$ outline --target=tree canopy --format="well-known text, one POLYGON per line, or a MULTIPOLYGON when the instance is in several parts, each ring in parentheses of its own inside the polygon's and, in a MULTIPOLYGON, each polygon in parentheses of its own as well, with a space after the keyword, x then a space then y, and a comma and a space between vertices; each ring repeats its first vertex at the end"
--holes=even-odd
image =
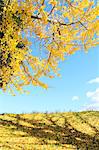
POLYGON ((66 56, 74 54, 77 50, 84 50, 87 52, 89 48, 97 45, 98 43, 99 26, 98 15, 99 9, 95 2, 91 0, 21 0, 23 1, 15 0, 0 0, 0 88, 4 91, 8 90, 13 94, 15 89, 21 92, 25 92, 23 86, 31 84, 35 86, 40 86, 45 88, 49 87, 44 83, 40 79, 44 76, 51 78, 53 78, 54 74, 58 75, 58 64, 61 60, 65 60, 66 56), (33 45, 39 41, 38 50, 39 48, 39 55, 36 54, 37 49, 33 45))

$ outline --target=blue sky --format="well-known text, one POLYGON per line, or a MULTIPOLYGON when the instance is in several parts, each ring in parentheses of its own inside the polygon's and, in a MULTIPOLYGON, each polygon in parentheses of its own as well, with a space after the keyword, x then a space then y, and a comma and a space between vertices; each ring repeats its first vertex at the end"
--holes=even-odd
POLYGON ((65 61, 60 63, 59 65, 60 69, 61 77, 57 77, 53 79, 44 79, 45 82, 49 84, 49 89, 45 90, 39 87, 27 87, 27 89, 31 91, 31 94, 29 95, 24 94, 22 95, 11 96, 6 93, 1 92, 0 97, 0 113, 28 113, 36 111, 40 112, 44 112, 49 111, 47 112, 64 111, 79 111, 87 109, 98 109, 99 111, 99 47, 94 47, 96 48, 91 48, 87 54, 82 50, 82 51, 77 52, 73 55, 68 57, 69 58, 65 61))

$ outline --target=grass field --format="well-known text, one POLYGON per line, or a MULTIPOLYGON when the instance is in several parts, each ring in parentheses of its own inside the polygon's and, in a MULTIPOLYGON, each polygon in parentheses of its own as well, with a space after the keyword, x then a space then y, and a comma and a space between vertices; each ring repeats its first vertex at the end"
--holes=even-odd
POLYGON ((84 112, 78 112, 50 113, 41 113, 21 114, 0 114, 0 150, 99 150, 99 111, 86 111, 84 112))

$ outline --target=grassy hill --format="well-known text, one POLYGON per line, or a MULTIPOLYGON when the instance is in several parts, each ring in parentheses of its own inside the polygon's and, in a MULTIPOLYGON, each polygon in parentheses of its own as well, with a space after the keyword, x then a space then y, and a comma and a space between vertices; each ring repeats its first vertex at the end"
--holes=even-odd
POLYGON ((85 112, 81 112, 75 113, 77 112, 51 113, 41 113, 21 114, 0 114, 0 150, 99 150, 99 111, 87 111, 85 112))

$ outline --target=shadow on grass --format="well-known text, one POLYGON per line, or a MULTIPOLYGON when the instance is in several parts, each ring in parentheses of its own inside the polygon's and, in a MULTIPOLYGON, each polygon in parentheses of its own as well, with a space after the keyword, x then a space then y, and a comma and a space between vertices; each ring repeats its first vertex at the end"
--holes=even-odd
POLYGON ((53 140, 55 140, 56 145, 59 145, 64 146, 64 144, 70 144, 74 146, 76 146, 77 149, 84 150, 98 150, 99 148, 99 144, 98 133, 99 133, 97 129, 86 121, 79 115, 77 113, 77 117, 78 117, 84 122, 88 124, 95 132, 96 133, 94 137, 91 136, 85 133, 83 133, 74 128, 68 121, 66 117, 64 116, 59 116, 64 119, 64 123, 62 126, 57 123, 58 121, 59 120, 54 121, 52 116, 50 116, 47 114, 45 114, 46 123, 47 122, 49 122, 49 124, 41 122, 38 120, 33 120, 35 119, 30 120, 26 118, 24 118, 20 115, 17 114, 14 118, 16 119, 16 123, 15 121, 0 119, 0 125, 7 126, 13 126, 15 127, 10 129, 14 131, 16 131, 16 130, 25 132, 27 134, 23 136, 30 136, 34 137, 39 138, 40 142, 40 143, 37 144, 48 144, 48 141, 53 140), (34 126, 32 127, 30 127, 23 125, 20 124, 20 121, 25 121, 23 122, 28 123, 32 125, 34 126))

